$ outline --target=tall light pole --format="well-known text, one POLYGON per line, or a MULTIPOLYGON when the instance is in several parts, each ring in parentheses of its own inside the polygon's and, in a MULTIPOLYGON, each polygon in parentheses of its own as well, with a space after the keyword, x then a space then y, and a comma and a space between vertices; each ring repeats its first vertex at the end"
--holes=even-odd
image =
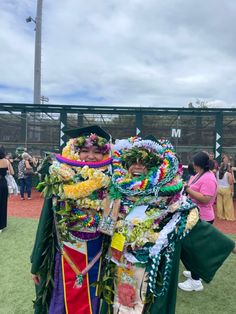
POLYGON ((41 102, 41 98, 40 100, 41 94, 41 36, 42 16, 42 4, 43 0, 37 0, 37 9, 35 21, 32 17, 28 17, 25 22, 31 22, 31 21, 35 22, 36 27, 35 30, 35 50, 34 69, 34 96, 33 103, 36 104, 40 104, 41 102))
POLYGON ((41 35, 42 15, 42 4, 43 0, 37 0, 37 5, 36 22, 35 41, 35 54, 34 73, 34 104, 40 104, 41 90, 41 35))

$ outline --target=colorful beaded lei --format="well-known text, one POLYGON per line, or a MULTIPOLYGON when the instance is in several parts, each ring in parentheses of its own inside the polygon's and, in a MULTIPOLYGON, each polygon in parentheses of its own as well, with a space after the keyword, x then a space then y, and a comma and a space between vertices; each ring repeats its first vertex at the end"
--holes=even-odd
MULTIPOLYGON (((132 265, 147 267, 149 292, 155 296, 164 295, 168 288, 176 242, 187 234, 197 222, 199 218, 198 210, 193 203, 180 193, 183 187, 181 176, 182 172, 182 168, 180 167, 172 145, 167 141, 161 139, 158 143, 148 140, 143 140, 139 138, 130 138, 132 139, 119 141, 114 147, 113 158, 113 173, 111 194, 114 193, 114 198, 121 197, 121 206, 119 218, 116 225, 115 234, 112 241, 111 250, 111 261, 119 267, 126 269, 132 265), (122 164, 122 155, 134 147, 144 148, 152 153, 156 153, 161 160, 161 164, 151 168, 146 175, 139 177, 132 178, 122 164), (135 212, 139 206, 143 206, 146 216, 135 216, 135 212), (118 249, 117 243, 114 239, 118 238, 123 244, 123 249, 118 249), (161 286, 157 284, 158 279, 160 282, 160 271, 162 284, 161 286), (164 271, 160 270, 160 265, 164 265, 164 271), (133 218, 129 218, 130 213, 133 218)), ((132 158, 135 154, 131 154, 132 158)))
POLYGON ((99 213, 96 213, 93 215, 87 213, 83 210, 81 210, 77 208, 73 208, 71 209, 74 214, 74 216, 76 219, 77 224, 81 225, 86 228, 86 227, 90 228, 93 227, 97 227, 100 220, 100 216, 99 213))
MULTIPOLYGON (((132 195, 147 195, 154 192, 157 195, 164 185, 171 181, 178 174, 179 164, 177 157, 175 155, 173 147, 169 141, 162 140, 157 143, 149 140, 143 140, 140 138, 129 138, 131 139, 119 141, 113 148, 113 171, 112 182, 115 188, 116 188, 123 194, 131 196, 132 195), (122 163, 122 156, 128 151, 133 148, 143 148, 153 154, 157 154, 161 162, 160 166, 153 167, 148 171, 147 175, 132 178, 127 169, 125 169, 122 163)), ((165 188, 166 192, 172 189, 173 194, 182 189, 182 181, 178 180, 178 185, 176 189, 172 185, 168 187, 168 184, 165 188)))

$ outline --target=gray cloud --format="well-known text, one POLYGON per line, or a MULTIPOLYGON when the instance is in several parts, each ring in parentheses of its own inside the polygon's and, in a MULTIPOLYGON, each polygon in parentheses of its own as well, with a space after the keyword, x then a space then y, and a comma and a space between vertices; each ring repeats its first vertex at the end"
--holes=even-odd
MULTIPOLYGON (((150 0, 146 1, 136 0, 119 1, 109 0, 93 0, 89 1, 75 0, 66 1, 58 0, 56 1, 44 1, 43 12, 42 69, 42 93, 50 98, 51 103, 95 104, 108 105, 167 106, 185 106, 190 102, 200 98, 208 101, 213 105, 232 106, 236 103, 235 86, 236 65, 235 52, 235 23, 236 1, 202 0, 197 1, 189 0, 150 0)), ((20 2, 11 0, 6 4, 0 4, 0 26, 2 30, 0 37, 3 47, 0 52, 2 75, 0 79, 0 85, 8 85, 0 97, 0 102, 12 100, 26 102, 32 98, 34 39, 33 25, 24 24, 24 19, 29 15, 34 15, 36 8, 26 0, 20 2), (14 96, 6 94, 12 92, 14 96)))

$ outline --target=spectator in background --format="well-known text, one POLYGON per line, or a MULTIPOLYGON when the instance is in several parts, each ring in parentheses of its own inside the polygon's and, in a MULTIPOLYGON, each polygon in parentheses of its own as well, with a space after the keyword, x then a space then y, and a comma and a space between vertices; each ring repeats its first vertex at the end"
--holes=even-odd
MULTIPOLYGON (((193 202, 199 207, 201 219, 213 224, 215 216, 213 206, 216 197, 217 191, 217 184, 216 177, 210 169, 209 155, 205 152, 200 152, 195 154, 193 158, 193 165, 196 172, 196 175, 192 177, 185 187, 185 191, 193 202)), ((183 273, 187 280, 183 282, 178 284, 179 288, 185 291, 200 291, 204 289, 200 277, 196 274, 187 270, 183 272, 183 273)))
POLYGON ((53 158, 52 153, 46 153, 44 158, 38 166, 37 169, 37 171, 40 177, 40 181, 44 181, 45 176, 48 174, 49 174, 49 168, 52 164, 53 162, 53 158))
POLYGON ((13 160, 12 164, 14 172, 14 176, 16 181, 18 185, 19 186, 20 186, 20 182, 18 178, 18 167, 19 163, 22 159, 22 155, 24 152, 24 147, 16 147, 15 152, 13 155, 13 160))
POLYGON ((11 194, 18 195, 19 193, 19 189, 15 179, 15 176, 16 174, 13 167, 13 158, 11 153, 8 153, 6 156, 6 158, 9 162, 13 170, 14 177, 13 174, 12 176, 9 170, 8 171, 8 175, 10 175, 10 178, 7 180, 10 180, 11 184, 10 185, 10 189, 9 186, 9 181, 8 184, 8 191, 11 196, 11 194))
POLYGON ((209 163, 210 165, 209 159, 210 161, 208 154, 204 152, 200 152, 195 154, 193 158, 193 165, 196 175, 192 177, 185 189, 189 196, 193 201, 193 202, 197 204, 200 210, 200 218, 208 222, 213 223, 214 219, 214 211, 213 206, 217 191, 217 184, 216 179, 213 174, 210 170, 209 163))
POLYGON ((35 169, 38 167, 39 163, 39 158, 35 156, 32 156, 32 164, 35 169))
POLYGON ((20 190, 21 200, 22 200, 26 199, 24 197, 25 190, 26 190, 28 198, 29 201, 31 198, 32 184, 32 180, 33 170, 31 162, 31 157, 28 153, 24 152, 22 155, 22 159, 19 163, 18 168, 18 177, 20 184, 20 190))
POLYGON ((235 180, 233 168, 233 164, 232 157, 230 157, 226 154, 223 154, 222 157, 222 162, 227 169, 227 171, 231 173, 233 177, 233 181, 235 182, 235 180))
POLYGON ((229 163, 223 163, 223 161, 218 172, 217 170, 216 176, 218 185, 217 198, 217 211, 216 211, 218 219, 235 220, 234 209, 233 201, 234 189, 234 181, 233 176, 230 170, 230 166, 229 163))
POLYGON ((0 234, 7 225, 7 211, 8 191, 8 187, 7 182, 5 177, 7 173, 11 175, 15 174, 14 173, 13 169, 10 163, 5 157, 5 151, 3 147, 0 147, 0 234))
POLYGON ((34 174, 32 177, 32 186, 35 187, 37 186, 40 180, 39 179, 39 175, 37 171, 37 169, 39 165, 39 158, 35 156, 30 156, 32 157, 31 160, 31 164, 34 174))
POLYGON ((224 153, 222 156, 222 163, 226 165, 228 165, 230 163, 229 156, 228 155, 224 153))
POLYGON ((6 154, 6 160, 7 158, 12 165, 13 162, 13 158, 11 153, 7 153, 9 154, 6 154))
POLYGON ((233 167, 232 162, 232 158, 230 158, 227 154, 223 154, 222 157, 222 162, 225 168, 227 168, 227 169, 228 172, 232 172, 232 165, 233 167))
POLYGON ((209 153, 210 166, 210 170, 214 172, 215 175, 216 173, 217 172, 219 168, 219 164, 218 163, 214 158, 214 153, 212 152, 209 153))

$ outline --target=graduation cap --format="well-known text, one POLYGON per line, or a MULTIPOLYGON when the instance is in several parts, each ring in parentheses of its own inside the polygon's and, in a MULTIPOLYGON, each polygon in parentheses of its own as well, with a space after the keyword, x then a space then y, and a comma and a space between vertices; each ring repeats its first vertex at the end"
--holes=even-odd
POLYGON ((65 130, 64 133, 71 138, 76 138, 82 136, 88 136, 91 134, 96 134, 96 135, 106 139, 108 142, 111 138, 111 136, 103 129, 100 126, 96 125, 86 127, 73 129, 65 130))
POLYGON ((145 136, 143 139, 144 140, 150 140, 157 143, 159 142, 157 138, 154 136, 150 134, 150 135, 145 136))

